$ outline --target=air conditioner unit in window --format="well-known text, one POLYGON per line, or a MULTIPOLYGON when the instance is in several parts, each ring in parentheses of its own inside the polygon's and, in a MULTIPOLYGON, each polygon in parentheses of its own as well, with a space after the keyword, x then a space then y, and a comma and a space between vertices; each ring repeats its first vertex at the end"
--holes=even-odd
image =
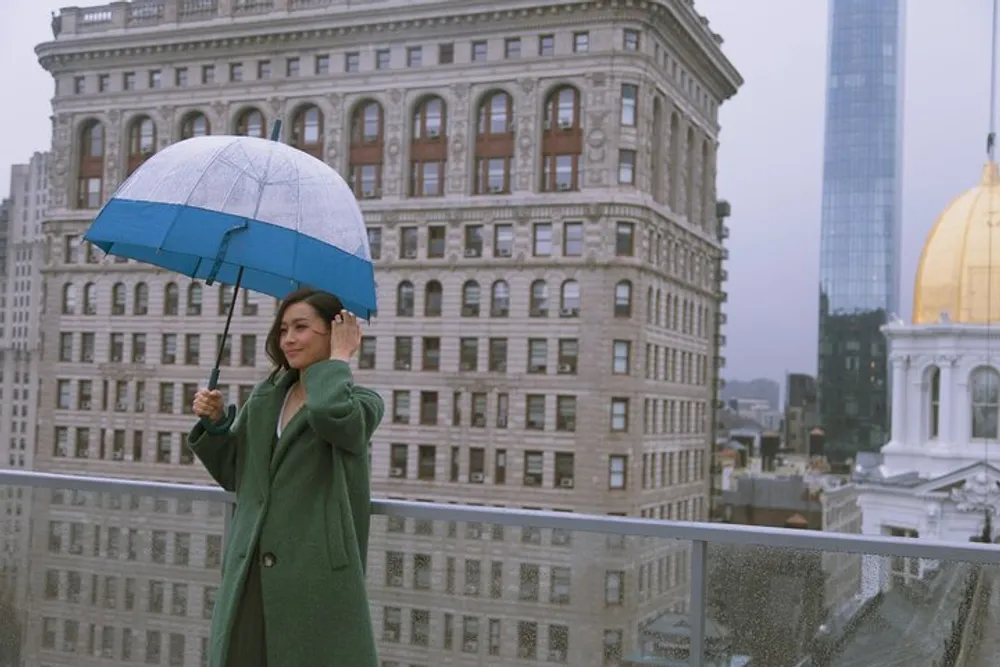
POLYGON ((408 249, 404 250, 403 257, 409 259, 416 258, 418 252, 414 249, 408 249))
POLYGON ((366 199, 371 199, 375 198, 375 191, 373 190, 365 190, 363 193, 363 198, 366 199))
POLYGON ((557 190, 560 191, 570 191, 571 189, 571 184, 566 182, 561 182, 557 183, 557 190))
POLYGON ((400 478, 404 477, 405 472, 404 468, 400 467, 393 467, 390 471, 390 477, 395 478, 400 478))
POLYGON ((513 254, 511 248, 503 247, 497 249, 497 256, 502 257, 509 257, 513 254))
POLYGON ((567 363, 559 364, 558 371, 562 374, 571 374, 573 371, 573 366, 567 363))
POLYGON ((568 130, 572 128, 573 124, 571 120, 565 119, 559 119, 558 125, 560 130, 568 130))
POLYGON ((480 251, 474 248, 467 248, 465 251, 465 257, 480 257, 480 251))
POLYGON ((484 473, 470 473, 470 482, 477 483, 482 483, 484 480, 484 473))
POLYGON ((570 477, 563 477, 560 482, 560 487, 565 488, 574 488, 574 478, 570 477))
POLYGON ((431 129, 427 130, 426 137, 429 139, 436 139, 440 137, 440 131, 437 129, 431 129))
POLYGON ((503 186, 499 185, 491 185, 489 188, 489 194, 503 194, 504 190, 503 186))

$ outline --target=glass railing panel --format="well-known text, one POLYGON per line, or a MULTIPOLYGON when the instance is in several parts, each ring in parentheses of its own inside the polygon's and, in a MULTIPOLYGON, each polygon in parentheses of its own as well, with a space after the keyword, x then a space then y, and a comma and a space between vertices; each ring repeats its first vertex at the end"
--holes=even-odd
POLYGON ((373 516, 368 572, 373 619, 383 667, 403 667, 454 664, 491 666, 541 663, 579 667, 651 664, 673 666, 689 665, 684 637, 661 649, 670 651, 670 662, 649 662, 646 654, 657 649, 641 632, 648 624, 667 624, 676 629, 686 625, 689 602, 690 543, 681 541, 499 524, 373 516))
POLYGON ((997 567, 954 560, 885 556, 753 546, 709 545, 707 571, 708 628, 726 633, 734 653, 751 659, 750 665, 806 665, 812 667, 888 667, 896 665, 937 665, 994 666, 1000 664, 997 585, 997 567))
POLYGON ((49 665, 108 665, 147 664, 193 667, 203 665, 212 609, 219 581, 223 543, 224 503, 124 493, 2 486, 0 490, 0 507, 4 523, 0 538, 0 664, 49 665))

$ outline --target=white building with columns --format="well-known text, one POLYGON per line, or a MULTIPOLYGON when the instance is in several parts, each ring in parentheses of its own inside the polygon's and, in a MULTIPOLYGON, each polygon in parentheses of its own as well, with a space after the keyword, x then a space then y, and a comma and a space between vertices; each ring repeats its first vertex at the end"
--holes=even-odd
MULTIPOLYGON (((898 319, 883 327, 890 349, 893 376, 891 441, 882 448, 882 462, 877 468, 858 471, 863 533, 965 542, 981 533, 987 511, 995 516, 1000 505, 1000 419, 1000 229, 993 226, 1000 220, 1000 175, 996 162, 986 164, 980 183, 954 200, 938 219, 925 244, 916 275, 912 324, 898 319)), ((889 569, 865 567, 867 588, 917 576, 933 564, 897 559, 889 569)))

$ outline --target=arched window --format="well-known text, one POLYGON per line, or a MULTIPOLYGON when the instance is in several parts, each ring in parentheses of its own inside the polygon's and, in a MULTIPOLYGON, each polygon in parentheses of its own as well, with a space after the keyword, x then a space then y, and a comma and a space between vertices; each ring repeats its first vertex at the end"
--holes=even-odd
POLYGON ((504 280, 497 280, 493 285, 491 289, 491 306, 490 311, 491 317, 508 317, 510 306, 510 291, 509 284, 504 280))
POLYGON ((181 130, 181 138, 185 140, 191 138, 205 136, 210 134, 211 130, 210 124, 207 118, 203 113, 195 111, 187 114, 182 121, 181 130))
POLYGON ((513 105, 511 96, 502 91, 494 91, 484 97, 479 106, 475 150, 475 170, 473 188, 474 194, 506 194, 511 192, 511 168, 514 155, 514 128, 513 105))
POLYGON ((258 138, 266 138, 265 120, 262 112, 255 108, 250 108, 241 112, 236 121, 236 134, 258 138))
POLYGON ((414 285, 409 281, 403 281, 398 285, 397 292, 397 302, 396 315, 402 317, 410 317, 414 316, 414 285))
POLYGON ((426 283, 425 290, 425 317, 440 317, 442 314, 443 298, 443 289, 441 283, 436 280, 431 280, 426 283))
POLYGON ((687 150, 686 163, 687 168, 685 184, 686 211, 688 220, 692 222, 696 220, 700 207, 697 200, 697 174, 698 164, 697 157, 699 153, 697 149, 695 135, 693 128, 689 126, 686 137, 686 146, 687 150))
POLYGON ((973 371, 970 383, 972 411, 972 437, 979 439, 996 439, 998 435, 998 415, 1000 415, 1000 374, 995 369, 987 367, 981 367, 973 371))
POLYGON ((462 286, 462 304, 461 313, 463 317, 476 317, 480 315, 481 289, 479 283, 473 280, 469 280, 462 286))
POLYGON ((354 108, 351 118, 350 165, 348 182, 357 197, 361 199, 373 199, 381 197, 384 145, 384 113, 382 105, 372 99, 360 103, 354 108))
POLYGON ((702 180, 701 191, 702 210, 701 214, 704 229, 710 233, 714 233, 716 224, 715 211, 714 180, 715 176, 714 157, 714 146, 707 137, 702 143, 701 176, 702 180))
POLYGON ((124 283, 115 283, 112 288, 111 309, 111 315, 125 315, 127 306, 126 289, 124 283))
POLYGON ((65 283, 62 290, 61 309, 62 314, 70 315, 75 314, 77 303, 77 290, 75 285, 71 283, 65 283))
POLYGON ((147 116, 140 116, 131 122, 129 126, 129 140, 128 145, 127 168, 129 174, 136 170, 141 164, 155 153, 157 137, 156 127, 153 121, 147 116))
POLYGON ((632 311, 632 283, 626 279, 616 283, 615 290, 614 313, 615 317, 631 317, 632 311))
POLYGON ((79 153, 77 199, 77 208, 84 209, 95 209, 101 206, 103 199, 103 178, 104 170, 105 138, 103 125, 95 120, 90 120, 82 126, 79 139, 79 153))
POLYGON ((309 154, 318 159, 323 160, 324 128, 324 121, 323 114, 316 105, 307 105, 299 108, 293 117, 291 131, 291 145, 300 150, 309 154))
POLYGON ((188 288, 187 293, 187 301, 186 314, 192 316, 196 316, 202 314, 203 304, 203 292, 201 284, 197 283, 191 283, 188 288))
POLYGON ((651 192, 653 199, 659 203, 663 203, 665 189, 664 184, 665 163, 664 154, 665 139, 664 134, 663 104, 661 99, 658 95, 654 100, 653 108, 652 129, 653 135, 651 145, 651 192))
POLYGON ((95 283, 88 283, 84 285, 83 298, 83 314, 88 315, 97 315, 97 291, 95 283))
POLYGON ((529 317, 548 317, 548 304, 549 298, 547 281, 540 279, 532 282, 530 289, 529 312, 529 317))
POLYGON ((168 316, 177 316, 179 307, 179 290, 176 283, 170 282, 165 287, 164 292, 163 315, 168 316))
POLYGON ((414 197, 435 197, 444 195, 445 171, 447 158, 446 105, 440 97, 430 97, 424 99, 416 108, 413 115, 410 154, 410 195, 414 197))
POLYGON ((582 150, 582 133, 580 99, 579 91, 575 87, 563 86, 551 92, 545 102, 542 141, 542 173, 541 190, 549 192, 578 190, 580 157, 582 150))
POLYGON ((680 121, 677 113, 672 113, 670 121, 669 148, 670 153, 669 168, 669 205, 672 211, 679 212, 680 191, 682 183, 682 172, 681 168, 683 152, 683 148, 681 138, 680 121))
POLYGON ((562 283, 560 294, 560 317, 579 317, 580 307, 580 288, 579 283, 575 280, 567 280, 562 283))
POLYGON ((149 295, 148 284, 141 282, 134 287, 134 305, 133 310, 134 314, 140 316, 148 314, 149 300, 149 295))
POLYGON ((940 416, 940 394, 941 390, 940 381, 940 369, 936 366, 930 367, 930 383, 928 395, 928 437, 935 438, 939 436, 940 416))

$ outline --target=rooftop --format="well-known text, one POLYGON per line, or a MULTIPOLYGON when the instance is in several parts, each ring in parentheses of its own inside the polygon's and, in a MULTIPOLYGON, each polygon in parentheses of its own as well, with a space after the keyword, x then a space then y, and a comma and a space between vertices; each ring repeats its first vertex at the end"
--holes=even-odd
MULTIPOLYGON (((516 651, 469 639, 462 652, 480 653, 484 665, 524 664, 530 658, 587 666, 687 665, 691 667, 770 667, 775 650, 828 667, 884 667, 932 663, 949 652, 964 651, 967 667, 994 665, 1000 661, 1000 625, 981 622, 995 617, 999 550, 992 545, 938 542, 769 528, 543 512, 379 499, 373 502, 374 521, 368 569, 372 606, 383 659, 417 660, 439 642, 438 635, 404 638, 403 624, 387 614, 391 605, 432 597, 435 610, 500 618, 510 614, 508 599, 537 603, 541 626, 554 617, 568 624, 568 647, 554 644, 550 624, 548 636, 518 634, 516 651), (387 553, 447 555, 457 561, 497 558, 497 542, 518 537, 517 560, 544 562, 553 575, 508 584, 482 594, 466 572, 464 595, 458 596, 445 578, 393 570, 387 553), (866 554, 864 570, 887 582, 887 591, 865 597, 858 588, 856 611, 845 617, 823 603, 830 555, 866 554), (684 582, 681 608, 658 608, 650 580, 639 574, 649 553, 684 553, 673 568, 684 582), (611 645, 606 632, 604 656, 573 654, 572 642, 608 625, 630 627, 611 645), (602 590, 603 605, 579 604, 593 589, 602 590), (610 575, 622 576, 612 606, 607 587, 610 575), (566 581, 557 582, 559 569, 566 571, 566 581)), ((0 501, 22 503, 33 528, 4 532, 3 584, 9 585, 28 620, 21 651, 65 656, 65 651, 82 651, 84 632, 56 652, 55 634, 31 638, 40 631, 36 616, 55 616, 59 608, 71 624, 81 611, 79 595, 41 586, 41 572, 58 564, 83 574, 108 572, 106 559, 93 557, 83 531, 52 532, 51 520, 90 526, 122 520, 141 535, 165 521, 196 534, 214 521, 224 531, 224 510, 235 498, 215 487, 48 474, 0 470, 0 501), (166 499, 177 505, 154 504, 151 499, 166 499), (199 510, 195 503, 219 509, 199 510)), ((218 569, 160 567, 154 537, 151 551, 131 556, 113 570, 127 572, 145 558, 176 584, 218 578, 218 569)), ((183 557, 195 560, 197 547, 183 557)), ((136 616, 134 624, 152 623, 136 616)))

